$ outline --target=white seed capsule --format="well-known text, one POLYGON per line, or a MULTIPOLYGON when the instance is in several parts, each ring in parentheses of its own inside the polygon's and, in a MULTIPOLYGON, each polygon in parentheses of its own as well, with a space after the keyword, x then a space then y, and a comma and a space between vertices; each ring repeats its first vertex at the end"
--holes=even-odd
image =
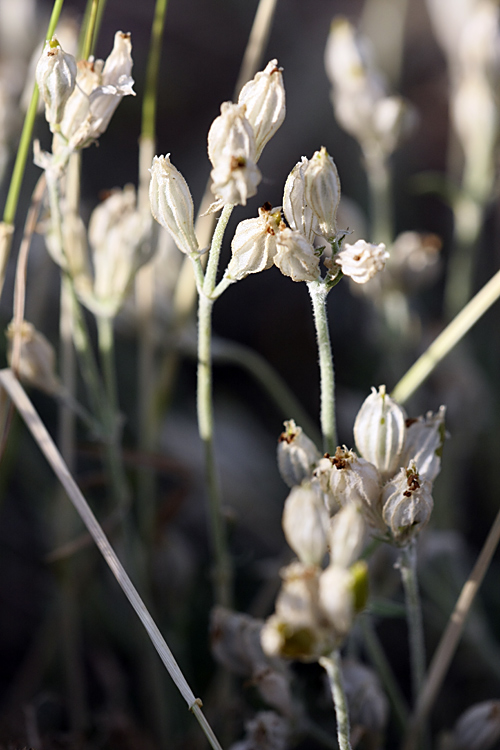
POLYGON ((402 407, 387 395, 385 386, 380 386, 378 393, 374 387, 371 393, 363 403, 356 417, 354 428, 354 436, 356 445, 361 456, 376 466, 384 479, 390 478, 398 466, 403 447, 406 434, 406 427, 405 423, 406 415, 402 407))
POLYGON ((425 417, 420 417, 415 420, 407 420, 407 431, 403 451, 401 457, 401 464, 406 467, 411 461, 415 463, 420 477, 433 482, 439 473, 441 465, 441 458, 444 442, 446 437, 445 420, 446 407, 441 406, 437 413, 428 412, 425 417))
POLYGON ((264 71, 258 72, 253 79, 243 86, 238 99, 238 104, 246 106, 246 117, 253 128, 256 147, 256 162, 259 158, 265 145, 276 132, 284 121, 286 111, 285 102, 285 92, 283 84, 282 69, 278 67, 278 63, 276 59, 269 62, 264 71))
POLYGON ((281 220, 281 213, 279 209, 269 209, 265 207, 259 208, 259 218, 244 220, 238 224, 231 243, 232 257, 226 270, 225 276, 231 280, 238 281, 250 274, 266 270, 272 266, 277 251, 276 238, 281 220))
POLYGON ((282 521, 283 530, 288 543, 303 564, 321 566, 327 547, 327 534, 329 522, 328 514, 323 502, 322 495, 318 487, 308 482, 304 482, 301 486, 293 487, 285 502, 282 521))
POLYGON ((329 458, 331 467, 328 479, 328 484, 325 488, 327 502, 332 513, 339 507, 351 503, 358 507, 364 515, 367 522, 375 528, 385 532, 385 525, 382 520, 381 513, 381 477, 376 467, 365 459, 358 457, 354 452, 344 448, 337 447, 335 455, 329 458))
POLYGON ((43 52, 36 69, 36 79, 40 92, 45 104, 45 115, 52 131, 57 130, 63 118, 65 106, 75 87, 77 72, 76 60, 73 56, 63 51, 57 39, 53 36, 52 40, 46 42, 43 52))
POLYGON ((274 263, 284 275, 291 277, 293 281, 313 281, 317 279, 319 274, 319 258, 315 252, 314 248, 304 235, 297 231, 287 228, 282 228, 277 236, 277 253, 274 259, 274 263))
POLYGON ((336 237, 337 231, 336 217, 341 194, 340 182, 336 164, 323 146, 320 151, 316 151, 310 160, 304 172, 305 188, 305 199, 315 215, 322 235, 331 240, 336 237))
POLYGON ((188 255, 198 253, 199 248, 194 229, 194 211, 192 197, 186 181, 182 175, 170 161, 170 153, 165 156, 154 157, 151 171, 151 178, 149 192, 152 215, 171 235, 178 248, 188 255))
POLYGON ((382 491, 383 518, 390 530, 393 541, 399 546, 404 546, 422 530, 429 521, 433 506, 433 501, 431 493, 432 488, 431 481, 420 478, 414 463, 406 468, 402 468, 394 478, 385 485, 382 491))
POLYGON ((315 466, 322 456, 313 442, 292 419, 284 423, 285 429, 279 438, 277 452, 278 467, 282 478, 289 487, 299 485, 305 480, 311 478, 315 466))
POLYGON ((330 520, 330 530, 328 535, 330 554, 330 564, 347 569, 359 558, 365 545, 367 528, 360 507, 349 501, 330 520))
POLYGON ((312 242, 316 233, 319 233, 319 228, 316 217, 306 199, 306 192, 305 173, 309 164, 309 160, 305 157, 302 157, 301 161, 296 164, 288 176, 284 187, 283 204, 283 212, 288 223, 291 229, 301 233, 309 242, 312 242))

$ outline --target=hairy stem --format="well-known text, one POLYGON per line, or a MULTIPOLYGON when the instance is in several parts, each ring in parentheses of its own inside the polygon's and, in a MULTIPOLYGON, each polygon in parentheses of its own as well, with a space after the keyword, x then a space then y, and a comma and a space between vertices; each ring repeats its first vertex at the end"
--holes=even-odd
POLYGON ((343 684, 341 665, 341 660, 339 650, 334 650, 329 657, 321 657, 319 660, 320 665, 325 669, 329 681, 337 719, 337 733, 339 750, 351 750, 350 737, 350 726, 347 702, 343 684))
POLYGON ((313 307, 313 314, 316 331, 319 356, 321 401, 320 417, 324 451, 334 454, 337 444, 335 402, 335 388, 333 358, 329 332, 326 303, 327 296, 329 289, 325 283, 319 280, 307 283, 313 307))

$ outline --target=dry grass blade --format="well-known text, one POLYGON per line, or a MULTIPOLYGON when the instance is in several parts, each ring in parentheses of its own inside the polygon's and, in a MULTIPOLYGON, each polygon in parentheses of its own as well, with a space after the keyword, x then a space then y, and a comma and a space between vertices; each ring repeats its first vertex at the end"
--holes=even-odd
POLYGON ((61 455, 23 388, 10 369, 2 369, 0 373, 0 383, 7 392, 69 497, 103 556, 106 562, 142 623, 161 659, 188 706, 195 715, 214 750, 222 750, 217 740, 200 709, 201 702, 194 695, 168 646, 136 589, 125 570, 63 460, 61 455))
POLYGON ((500 541, 500 510, 495 519, 474 567, 460 594, 432 661, 417 704, 414 715, 411 719, 403 750, 414 750, 418 743, 419 729, 425 721, 429 713, 443 681, 462 634, 467 616, 477 593, 491 562, 494 553, 500 541))

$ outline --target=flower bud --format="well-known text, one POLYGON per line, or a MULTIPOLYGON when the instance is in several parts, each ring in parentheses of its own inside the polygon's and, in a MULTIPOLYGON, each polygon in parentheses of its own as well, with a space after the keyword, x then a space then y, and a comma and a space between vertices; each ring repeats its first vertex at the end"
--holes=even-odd
POLYGON ((367 282, 385 267, 385 263, 389 255, 383 242, 378 245, 369 243, 364 240, 359 240, 352 245, 345 242, 342 250, 336 254, 334 259, 336 264, 341 267, 342 273, 350 278, 358 284, 363 284, 367 282))
POLYGON ((305 174, 309 164, 309 160, 305 157, 302 157, 301 161, 296 164, 288 176, 284 187, 283 204, 283 211, 286 219, 292 230, 299 232, 310 242, 312 242, 316 233, 319 233, 319 227, 316 217, 306 199, 306 191, 305 174))
POLYGON ((398 466, 406 435, 405 412, 396 402, 387 395, 385 386, 380 386, 378 392, 373 388, 371 393, 363 403, 356 417, 354 428, 354 436, 356 445, 359 452, 364 458, 376 466, 382 476, 383 480, 391 476, 398 466))
POLYGON ((256 147, 254 133, 251 125, 245 116, 245 106, 226 102, 221 105, 221 114, 212 123, 208 136, 208 154, 213 167, 211 177, 213 182, 211 190, 225 204, 237 204, 246 205, 247 198, 256 194, 261 175, 256 165, 256 147))
POLYGON ((316 485, 306 482, 299 486, 293 487, 285 502, 282 521, 283 529, 288 543, 297 555, 302 563, 306 565, 320 565, 326 552, 327 544, 328 514, 322 500, 322 495, 316 485))
POLYGON ((243 279, 249 274, 266 270, 272 266, 277 249, 276 244, 276 238, 281 220, 281 213, 279 209, 269 209, 265 206, 259 209, 259 217, 242 221, 238 225, 231 243, 232 257, 226 270, 225 276, 230 279, 236 281, 243 279))
POLYGON ((36 69, 36 78, 40 93, 45 103, 45 116, 52 130, 57 130, 63 118, 65 106, 75 87, 77 68, 75 57, 63 51, 57 39, 53 36, 52 40, 46 42, 45 47, 36 69))
POLYGON ((385 526, 382 521, 380 501, 381 491, 381 479, 377 468, 371 463, 365 459, 358 457, 354 452, 344 448, 337 447, 335 455, 328 458, 331 467, 328 478, 328 484, 323 486, 330 512, 334 513, 337 507, 352 504, 360 508, 369 524, 385 532, 385 526))
POLYGON ((318 220, 321 234, 330 239, 335 238, 337 233, 337 226, 336 217, 341 193, 340 182, 336 165, 323 146, 320 151, 316 151, 304 171, 305 189, 305 197, 306 201, 318 220))
POLYGON ((413 420, 407 420, 407 428, 405 441, 400 463, 406 467, 411 461, 415 463, 418 472, 421 478, 426 479, 433 482, 439 473, 441 464, 441 459, 444 442, 446 437, 445 420, 446 408, 442 405, 437 413, 428 412, 426 416, 413 420))
POLYGON ((179 249, 188 255, 198 253, 199 248, 194 228, 194 209, 191 194, 186 181, 182 175, 170 161, 170 153, 165 156, 154 157, 152 165, 149 192, 152 215, 170 234, 179 249))
POLYGON ((330 529, 328 537, 330 553, 330 564, 347 569, 358 559, 364 548, 366 536, 366 525, 362 515, 361 509, 351 502, 347 502, 330 520, 330 529))
POLYGON ((452 750, 489 750, 496 744, 500 737, 500 700, 488 700, 472 706, 461 715, 454 728, 452 750))
POLYGON ((296 425, 293 419, 284 423, 285 429, 278 439, 277 458, 279 471, 285 483, 290 487, 301 484, 303 480, 311 478, 314 467, 321 457, 320 453, 311 439, 303 433, 302 428, 296 425))
POLYGON ((241 90, 237 103, 246 107, 246 117, 253 129, 256 147, 256 162, 259 158, 264 147, 270 139, 277 131, 285 119, 285 93, 282 76, 282 70, 275 59, 269 62, 264 71, 258 72, 252 80, 245 84, 241 90))
POLYGON ((342 663, 342 670, 343 684, 348 703, 350 720, 353 727, 358 726, 371 733, 381 733, 386 727, 389 711, 389 706, 387 698, 374 671, 366 666, 352 659, 344 659, 342 663))
POLYGON ((17 366, 18 375, 21 380, 51 395, 56 395, 62 392, 62 386, 55 372, 55 353, 52 346, 43 334, 36 330, 33 325, 24 320, 17 330, 13 321, 8 325, 7 336, 9 344, 8 351, 9 366, 12 364, 13 344, 16 335, 20 337, 20 354, 17 366))
POLYGON ((421 479, 413 463, 406 468, 402 468, 394 478, 385 485, 382 491, 383 519, 389 528, 394 542, 399 546, 404 546, 422 530, 429 521, 433 506, 433 501, 431 493, 432 487, 431 482, 425 479, 421 479))
POLYGON ((319 274, 319 259, 313 247, 310 243, 300 232, 287 228, 282 228, 277 237, 277 253, 274 259, 274 263, 284 275, 291 277, 293 281, 313 281, 317 279, 319 274))

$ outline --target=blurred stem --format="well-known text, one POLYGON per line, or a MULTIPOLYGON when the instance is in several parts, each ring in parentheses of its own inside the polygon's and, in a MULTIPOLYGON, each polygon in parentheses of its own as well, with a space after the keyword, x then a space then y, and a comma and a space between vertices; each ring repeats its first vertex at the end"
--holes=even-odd
POLYGON ((214 559, 215 595, 216 603, 227 607, 231 607, 232 591, 232 575, 231 562, 227 547, 225 523, 222 513, 222 498, 215 460, 211 347, 212 329, 212 310, 214 302, 211 296, 215 287, 218 264, 223 237, 228 222, 233 209, 233 205, 226 205, 223 210, 212 239, 203 287, 199 292, 198 321, 198 336, 197 405, 199 434, 203 444, 208 491, 210 527, 214 559))
POLYGON ((408 722, 409 714, 408 707, 395 678, 394 674, 376 632, 370 615, 367 612, 361 619, 361 625, 363 632, 364 640, 369 658, 377 672, 391 705, 396 719, 403 734, 405 732, 408 722))
POLYGON ((387 247, 393 242, 393 227, 391 178, 386 157, 382 153, 367 149, 363 149, 364 158, 369 190, 370 200, 371 234, 370 241, 377 243, 385 243, 387 247))
POLYGON ((432 372, 438 364, 454 347, 500 296, 500 271, 498 271, 449 324, 400 380, 392 391, 391 396, 401 404, 405 403, 432 372))
POLYGON ((94 54, 95 45, 98 37, 102 18, 106 3, 106 0, 87 0, 87 3, 78 46, 79 52, 79 59, 87 60, 90 55, 94 54))
POLYGON ((142 113, 141 138, 150 138, 154 143, 156 136, 156 117, 157 89, 158 77, 161 53, 161 47, 168 0, 156 0, 155 10, 150 39, 150 45, 147 65, 142 113))
POLYGON ((413 703, 416 704, 424 682, 426 665, 423 626, 421 605, 418 587, 417 572, 417 558, 415 541, 414 540, 401 550, 398 566, 400 571, 404 589, 409 636, 413 703))
POLYGON ((87 60, 91 53, 93 47, 94 37, 96 30, 96 25, 98 13, 99 0, 88 0, 85 16, 85 23, 82 29, 84 40, 81 49, 80 57, 84 60, 87 60))
POLYGON ((337 444, 335 404, 335 388, 333 358, 329 331, 326 302, 327 296, 330 289, 321 279, 307 283, 313 307, 313 314, 316 331, 319 356, 320 374, 321 409, 321 428, 323 440, 324 451, 334 455, 337 444))
POLYGON ((350 737, 350 726, 346 696, 344 691, 342 674, 340 652, 336 650, 328 657, 321 657, 319 660, 320 665, 325 669, 329 681, 337 719, 337 734, 339 746, 339 750, 351 750, 350 737))
POLYGON ((484 205, 465 190, 458 198, 453 205, 454 221, 454 243, 448 266, 444 296, 445 317, 448 321, 461 310, 470 298, 473 285, 477 243, 483 220, 484 205))
MULTIPOLYGON (((39 94, 37 85, 35 83, 30 103, 25 117, 19 145, 17 150, 15 163, 4 210, 3 221, 7 224, 14 224, 15 216, 27 158, 31 145, 31 138, 37 111, 38 100, 39 94)), ((53 35, 60 16, 64 0, 55 0, 49 22, 46 39, 51 39, 53 35)))
POLYGON ((104 315, 96 317, 98 336, 98 342, 101 364, 104 375, 104 380, 108 403, 116 417, 118 414, 118 404, 115 361, 113 318, 104 315))

